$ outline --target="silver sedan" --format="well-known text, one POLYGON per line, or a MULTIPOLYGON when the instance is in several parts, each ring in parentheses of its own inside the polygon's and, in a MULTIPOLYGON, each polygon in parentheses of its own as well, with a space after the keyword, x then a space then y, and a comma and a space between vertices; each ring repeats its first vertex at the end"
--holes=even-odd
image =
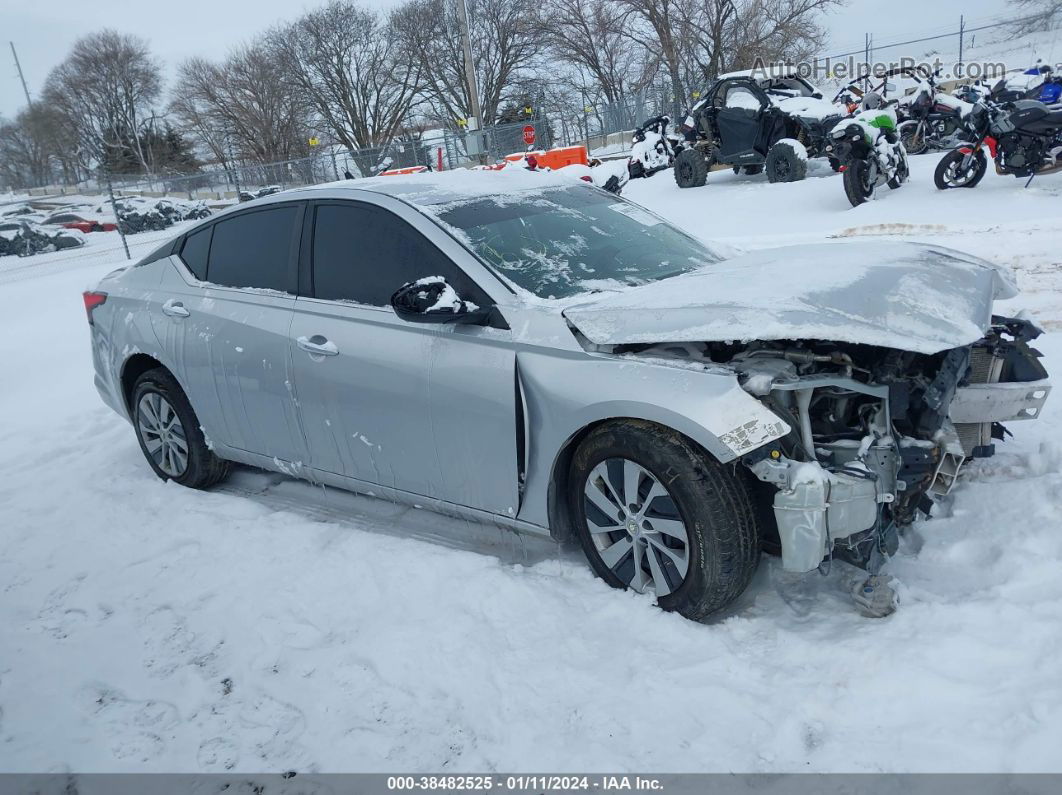
POLYGON ((224 478, 233 462, 580 544, 595 572, 612 586, 652 593, 661 607, 700 620, 729 605, 748 585, 763 551, 781 555, 784 569, 807 573, 836 558, 869 571, 855 601, 871 616, 893 609, 882 566, 896 548, 897 535, 950 489, 965 460, 992 454, 1001 422, 1036 417, 1050 388, 1030 342, 1037 330, 1027 321, 993 316, 992 301, 1015 293, 1007 272, 955 251, 910 244, 828 244, 775 249, 730 259, 635 204, 564 175, 510 170, 375 178, 280 193, 223 212, 187 230, 138 263, 113 272, 86 294, 97 387, 105 402, 131 422, 148 463, 159 477, 202 489, 224 478))

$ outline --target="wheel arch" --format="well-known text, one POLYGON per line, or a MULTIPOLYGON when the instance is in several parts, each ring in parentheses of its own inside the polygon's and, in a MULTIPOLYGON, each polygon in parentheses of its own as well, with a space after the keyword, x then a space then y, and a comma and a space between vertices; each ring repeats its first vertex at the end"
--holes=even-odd
POLYGON ((164 369, 176 380, 176 376, 173 371, 153 356, 143 353, 136 353, 129 356, 122 364, 119 381, 123 403, 129 417, 133 416, 132 405, 133 389, 139 377, 150 370, 160 368, 164 369))
POLYGON ((608 424, 624 422, 635 422, 650 425, 662 430, 678 434, 692 446, 721 463, 726 463, 727 459, 718 455, 694 438, 669 424, 632 413, 624 415, 605 416, 586 423, 566 438, 554 456, 549 475, 547 491, 547 506, 550 534, 555 540, 566 542, 575 539, 575 531, 571 515, 569 500, 571 462, 580 445, 593 431, 608 424))

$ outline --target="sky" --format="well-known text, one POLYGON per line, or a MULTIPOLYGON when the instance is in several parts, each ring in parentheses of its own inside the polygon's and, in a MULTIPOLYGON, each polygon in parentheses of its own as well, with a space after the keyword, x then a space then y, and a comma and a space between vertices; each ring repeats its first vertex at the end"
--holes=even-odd
MULTIPOLYGON (((194 56, 222 58, 229 48, 282 21, 294 19, 304 11, 322 4, 320 0, 181 0, 177 3, 123 0, 93 0, 76 10, 65 3, 38 3, 25 0, 0 0, 0 116, 11 118, 26 104, 8 42, 14 42, 32 98, 36 97, 50 69, 60 62, 77 38, 104 26, 145 37, 166 68, 165 74, 170 77, 181 60, 194 56)), ((878 42, 897 41, 957 29, 960 13, 976 23, 1006 13, 1006 6, 995 0, 946 0, 932 3, 923 0, 850 0, 846 6, 829 14, 824 21, 830 35, 829 53, 839 53, 863 47, 864 31, 871 31, 878 42)), ((385 8, 393 6, 397 0, 363 0, 367 5, 385 8)))

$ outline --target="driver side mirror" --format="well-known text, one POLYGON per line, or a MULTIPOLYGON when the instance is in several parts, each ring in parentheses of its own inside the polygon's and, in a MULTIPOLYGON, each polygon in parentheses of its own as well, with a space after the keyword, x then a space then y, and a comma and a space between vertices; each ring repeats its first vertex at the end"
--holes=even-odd
POLYGON ((478 325, 487 325, 494 310, 490 307, 482 308, 473 303, 461 299, 454 288, 449 285, 443 277, 434 276, 420 279, 402 286, 391 296, 390 303, 397 316, 406 322, 429 323, 452 323, 478 325))

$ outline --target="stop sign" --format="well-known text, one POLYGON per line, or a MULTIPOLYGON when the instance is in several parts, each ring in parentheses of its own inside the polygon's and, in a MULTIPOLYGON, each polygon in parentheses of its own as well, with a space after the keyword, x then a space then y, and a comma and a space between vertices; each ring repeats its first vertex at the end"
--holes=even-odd
POLYGON ((535 128, 531 125, 527 125, 523 127, 523 140, 528 145, 532 145, 535 141, 535 128))

